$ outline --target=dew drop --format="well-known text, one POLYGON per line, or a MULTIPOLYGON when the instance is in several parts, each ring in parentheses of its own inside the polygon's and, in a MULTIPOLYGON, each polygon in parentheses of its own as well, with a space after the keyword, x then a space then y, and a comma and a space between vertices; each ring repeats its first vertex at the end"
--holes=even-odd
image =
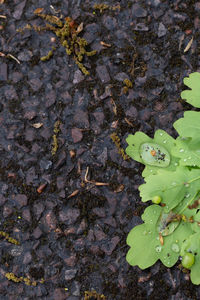
POLYGON ((190 194, 188 193, 184 196, 187 198, 191 197, 190 196, 190 194))
POLYGON ((163 136, 163 133, 160 133, 160 136, 163 136))
POLYGON ((181 148, 179 151, 180 152, 184 152, 184 149, 181 148))
POLYGON ((165 145, 166 141, 166 140, 164 140, 163 142, 165 145))
POLYGON ((179 165, 177 164, 179 163, 174 163, 175 166, 179 165))
POLYGON ((177 253, 180 251, 179 246, 177 244, 173 243, 171 247, 172 251, 176 252, 177 253))
POLYGON ((160 253, 162 251, 162 247, 160 246, 156 246, 155 250, 156 250, 157 253, 160 253))
POLYGON ((188 160, 186 159, 182 160, 185 162, 188 160))
POLYGON ((185 187, 189 187, 189 184, 187 183, 186 182, 185 187))

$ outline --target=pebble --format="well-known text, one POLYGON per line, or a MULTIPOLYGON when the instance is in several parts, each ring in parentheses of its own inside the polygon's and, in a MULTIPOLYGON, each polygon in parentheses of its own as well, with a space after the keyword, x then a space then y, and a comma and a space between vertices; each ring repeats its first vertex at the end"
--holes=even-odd
POLYGON ((157 33, 159 38, 165 36, 167 32, 167 30, 163 23, 159 23, 158 32, 159 33, 157 33))

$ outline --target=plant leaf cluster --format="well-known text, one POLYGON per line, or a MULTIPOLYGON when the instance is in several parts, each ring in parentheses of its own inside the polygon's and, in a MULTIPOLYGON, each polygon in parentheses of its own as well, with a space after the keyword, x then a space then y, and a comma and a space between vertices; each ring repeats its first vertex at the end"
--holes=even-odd
MULTIPOLYGON (((179 136, 175 139, 162 130, 157 130, 153 139, 142 132, 137 132, 133 135, 129 135, 126 140, 128 144, 125 152, 133 159, 145 165, 142 175, 144 178, 144 183, 139 188, 141 198, 143 202, 152 201, 157 197, 162 200, 159 205, 153 204, 147 207, 142 215, 142 219, 144 223, 133 228, 128 235, 127 239, 127 243, 130 247, 126 257, 129 264, 133 266, 137 265, 142 269, 148 268, 159 260, 167 267, 172 267, 181 257, 190 252, 194 257, 194 264, 189 268, 191 280, 194 284, 200 284, 200 112, 196 111, 186 111, 183 117, 176 121, 173 125, 179 136), (140 254, 144 251, 143 255, 140 254)), ((189 77, 184 79, 184 83, 191 89, 181 92, 181 98, 195 107, 200 108, 200 73, 196 72, 189 75, 189 77)))

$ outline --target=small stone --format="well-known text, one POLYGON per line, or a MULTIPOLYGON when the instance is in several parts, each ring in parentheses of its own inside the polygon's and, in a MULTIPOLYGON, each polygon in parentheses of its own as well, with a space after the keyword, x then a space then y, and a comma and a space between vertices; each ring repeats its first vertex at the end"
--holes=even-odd
POLYGON ((5 205, 3 208, 3 215, 5 218, 9 216, 13 213, 13 208, 11 206, 5 205))
POLYGON ((78 128, 73 128, 71 131, 72 138, 74 143, 77 143, 81 141, 83 137, 82 131, 78 128))
POLYGON ((0 81, 7 81, 7 64, 5 63, 1 63, 0 66, 0 81))
POLYGON ((56 92, 53 90, 52 90, 47 94, 46 99, 45 105, 47 108, 51 106, 55 103, 56 99, 56 92))
POLYGON ((11 255, 16 257, 17 256, 21 256, 21 255, 23 251, 23 247, 21 246, 13 246, 10 251, 10 253, 11 255))
POLYGON ((59 218, 61 222, 65 222, 66 225, 70 225, 75 223, 80 214, 80 210, 78 209, 68 209, 66 208, 61 211, 60 210, 59 217, 59 218))
POLYGON ((39 239, 41 237, 42 233, 42 232, 38 226, 33 232, 33 235, 35 239, 39 239))
POLYGON ((77 125, 83 128, 89 128, 89 124, 88 113, 81 110, 77 110, 75 113, 74 117, 74 121, 76 124, 77 125))
POLYGON ((22 61, 26 62, 30 60, 33 55, 31 51, 27 50, 22 50, 24 51, 20 52, 19 56, 18 54, 18 58, 21 62, 22 61))
POLYGON ((28 83, 34 92, 40 91, 38 90, 42 87, 43 83, 42 80, 38 79, 39 78, 36 78, 29 80, 28 83))
POLYGON ((102 65, 103 66, 98 66, 96 67, 96 71, 99 77, 102 82, 102 83, 106 83, 110 81, 110 76, 107 70, 106 66, 102 65))
POLYGON ((77 261, 77 258, 75 254, 73 254, 69 257, 64 259, 64 260, 68 267, 69 266, 70 267, 74 267, 77 261))
POLYGON ((134 30, 139 31, 148 31, 149 29, 150 28, 143 23, 137 23, 135 27, 134 26, 134 30))
POLYGON ((30 120, 34 119, 36 116, 36 111, 32 111, 34 110, 30 111, 26 111, 24 115, 24 118, 30 120))
POLYGON ((63 289, 65 288, 57 288, 54 290, 53 299, 56 300, 64 300, 68 299, 69 295, 69 293, 65 293, 67 292, 63 289))
POLYGON ((126 116, 131 118, 136 119, 138 117, 138 113, 136 108, 133 106, 131 106, 126 112, 126 116))
POLYGON ((36 218, 38 220, 39 219, 41 215, 44 210, 44 205, 40 202, 35 202, 33 206, 33 210, 36 218))
POLYGON ((74 278, 78 270, 79 269, 69 269, 71 270, 66 270, 65 273, 65 280, 68 281, 74 278))
POLYGON ((29 208, 27 208, 23 210, 22 213, 22 218, 27 221, 30 222, 31 220, 31 216, 29 208))
POLYGON ((143 8, 137 4, 134 4, 132 7, 132 13, 133 17, 146 17, 147 15, 147 11, 143 8))
POLYGON ((24 257, 23 262, 24 265, 29 264, 32 260, 32 256, 30 252, 26 252, 28 253, 25 253, 24 257))
POLYGON ((22 207, 27 205, 27 196, 24 194, 19 194, 15 196, 15 200, 17 203, 19 208, 23 208, 22 207))
POLYGON ((114 30, 117 26, 117 22, 116 18, 110 16, 104 15, 103 18, 103 23, 105 27, 109 30, 114 30))
POLYGON ((114 250, 119 242, 120 240, 121 239, 117 236, 114 237, 106 243, 101 246, 102 251, 105 252, 106 255, 111 255, 114 250))
POLYGON ((57 222, 55 214, 51 211, 50 211, 46 213, 45 218, 46 225, 48 226, 49 230, 55 230, 57 225, 57 222))
POLYGON ((77 84, 84 80, 85 77, 84 76, 80 70, 76 70, 78 71, 75 71, 74 75, 73 84, 77 84))
POLYGON ((159 33, 157 33, 159 38, 165 36, 167 32, 167 30, 163 23, 159 23, 158 32, 159 33))
POLYGON ((106 235, 102 230, 94 230, 94 234, 97 241, 105 240, 107 236, 106 235))
POLYGON ((21 2, 17 5, 16 4, 15 10, 13 14, 13 16, 16 20, 20 20, 23 12, 23 10, 26 4, 26 0, 25 0, 21 2))

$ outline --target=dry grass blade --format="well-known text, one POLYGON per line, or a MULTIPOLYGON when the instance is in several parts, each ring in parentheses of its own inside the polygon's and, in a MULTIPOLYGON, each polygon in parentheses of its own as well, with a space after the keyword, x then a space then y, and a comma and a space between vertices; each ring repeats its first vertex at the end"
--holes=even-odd
POLYGON ((74 191, 67 197, 68 199, 75 196, 79 193, 79 190, 76 190, 74 191))
POLYGON ((81 32, 83 29, 83 22, 81 23, 80 24, 77 28, 76 32, 77 34, 81 32))
POLYGON ((184 50, 184 53, 186 53, 190 48, 193 42, 193 36, 192 38, 188 43, 184 50))
POLYGON ((7 54, 7 57, 9 57, 13 59, 19 64, 20 64, 20 61, 15 57, 11 54, 7 54))
POLYGON ((111 44, 106 43, 102 41, 101 40, 100 44, 105 47, 109 47, 108 48, 112 46, 111 44))
POLYGON ((95 185, 98 186, 108 186, 109 184, 110 183, 97 182, 93 180, 89 180, 87 179, 89 168, 90 167, 87 167, 85 175, 84 180, 86 183, 90 183, 95 185))
POLYGON ((3 15, 0 15, 0 18, 6 19, 7 17, 3 15))

